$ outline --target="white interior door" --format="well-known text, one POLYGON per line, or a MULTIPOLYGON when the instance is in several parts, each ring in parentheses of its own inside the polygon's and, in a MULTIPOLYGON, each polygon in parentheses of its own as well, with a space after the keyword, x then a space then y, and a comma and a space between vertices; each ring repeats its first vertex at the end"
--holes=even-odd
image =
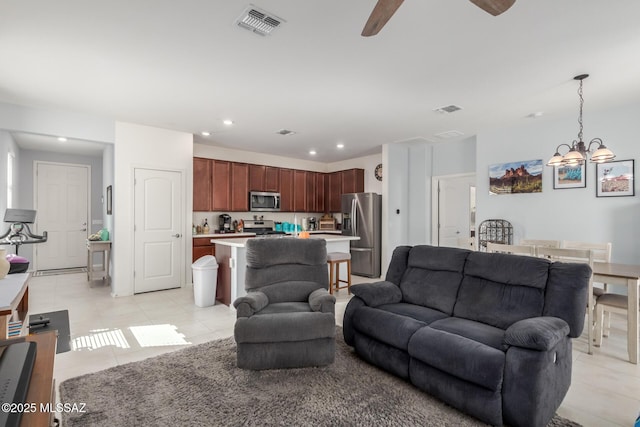
POLYGON ((181 187, 182 177, 181 172, 146 169, 134 169, 134 196, 134 292, 138 293, 168 289, 180 287, 181 267, 183 262, 182 217, 183 204, 181 187))
POLYGON ((474 227, 471 222, 472 214, 474 210, 475 188, 475 176, 458 176, 460 177, 441 178, 438 182, 437 216, 438 226, 437 233, 439 246, 456 247, 469 249, 473 249, 473 242, 476 240, 472 234, 474 227))
POLYGON ((48 242, 35 245, 36 268, 40 270, 82 267, 87 265, 87 258, 86 239, 88 234, 89 200, 89 187, 90 167, 86 165, 73 165, 36 162, 36 193, 37 229, 39 233, 48 231, 48 242))

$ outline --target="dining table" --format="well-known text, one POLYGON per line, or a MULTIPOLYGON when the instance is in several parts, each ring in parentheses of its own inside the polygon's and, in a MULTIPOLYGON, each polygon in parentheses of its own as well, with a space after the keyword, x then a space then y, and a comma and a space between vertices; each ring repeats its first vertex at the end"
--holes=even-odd
POLYGON ((639 310, 640 265, 634 265, 604 262, 594 262, 593 267, 593 282, 626 286, 628 299, 627 316, 627 345, 629 361, 634 364, 638 364, 639 344, 638 326, 639 310))

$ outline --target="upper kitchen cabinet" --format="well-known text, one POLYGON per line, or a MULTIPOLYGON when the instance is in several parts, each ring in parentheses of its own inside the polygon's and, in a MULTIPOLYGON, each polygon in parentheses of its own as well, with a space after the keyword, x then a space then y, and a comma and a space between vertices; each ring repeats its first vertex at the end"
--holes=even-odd
POLYGON ((321 213, 326 211, 325 194, 326 182, 327 178, 327 174, 318 172, 314 173, 315 183, 315 195, 316 193, 315 202, 315 206, 312 212, 319 212, 321 213))
POLYGON ((193 158, 193 211, 202 211, 206 212, 211 211, 212 197, 212 162, 210 159, 198 158, 193 158))
POLYGON ((305 212, 307 208, 307 202, 306 204, 307 196, 307 171, 301 170, 294 170, 293 173, 294 177, 293 181, 294 193, 294 200, 293 207, 295 212, 305 212))
POLYGON ((291 169, 285 169, 281 168, 279 171, 280 188, 281 202, 281 211, 286 212, 293 212, 294 202, 294 184, 293 180, 294 176, 294 171, 291 169))
POLYGON ((231 162, 231 204, 230 211, 239 211, 246 212, 249 208, 248 203, 249 181, 249 164, 231 162))
POLYGON ((211 211, 228 211, 231 207, 231 162, 216 160, 212 160, 212 202, 211 211))
POLYGON ((262 165, 249 164, 249 191, 279 192, 279 169, 281 168, 262 165))
POLYGON ((273 192, 279 192, 280 190, 279 169, 281 169, 277 167, 265 166, 265 172, 264 191, 273 192))
POLYGON ((342 171, 342 194, 351 193, 357 193, 364 192, 364 169, 350 169, 342 171))

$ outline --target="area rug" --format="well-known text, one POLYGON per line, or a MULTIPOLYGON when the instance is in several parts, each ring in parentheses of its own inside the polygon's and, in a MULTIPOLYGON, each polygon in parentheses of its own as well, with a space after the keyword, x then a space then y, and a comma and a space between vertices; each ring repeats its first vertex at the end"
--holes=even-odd
POLYGON ((34 277, 49 276, 60 275, 64 274, 87 273, 87 267, 78 267, 76 268, 65 268, 61 269, 41 270, 35 271, 33 274, 34 277))
POLYGON ((41 318, 49 319, 49 323, 45 326, 38 326, 30 327, 30 334, 36 334, 56 330, 57 332, 57 341, 56 354, 62 353, 70 351, 71 341, 70 335, 69 318, 68 310, 64 310, 60 311, 29 315, 29 323, 41 320, 41 318))
MULTIPOLYGON (((344 342, 339 329, 335 363, 327 367, 264 371, 247 371, 236 368, 235 341, 229 338, 190 347, 179 351, 66 380, 60 386, 60 401, 66 404, 77 404, 78 411, 62 413, 64 427, 112 426, 383 426, 480 426, 484 424, 436 400, 411 385, 360 360, 344 342)), ((557 416, 548 425, 556 427, 574 427, 580 425, 557 416)))

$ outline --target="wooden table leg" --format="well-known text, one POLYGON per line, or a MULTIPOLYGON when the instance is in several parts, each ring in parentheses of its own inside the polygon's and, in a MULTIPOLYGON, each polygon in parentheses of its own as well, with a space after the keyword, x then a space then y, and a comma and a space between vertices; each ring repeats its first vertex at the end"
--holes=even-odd
POLYGON ((638 353, 639 351, 638 346, 639 342, 638 327, 638 313, 639 309, 638 305, 639 303, 638 288, 640 284, 640 279, 628 279, 628 305, 627 309, 628 323, 628 353, 630 362, 634 364, 638 364, 638 353))

